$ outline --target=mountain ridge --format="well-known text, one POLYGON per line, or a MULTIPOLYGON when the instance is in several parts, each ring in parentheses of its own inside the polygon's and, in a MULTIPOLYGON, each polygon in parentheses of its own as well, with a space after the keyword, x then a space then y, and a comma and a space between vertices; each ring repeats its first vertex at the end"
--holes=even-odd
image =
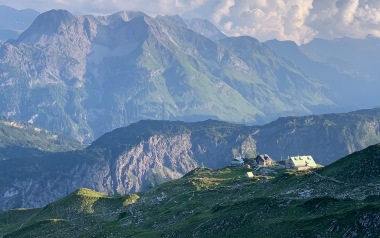
POLYGON ((304 154, 313 156, 316 162, 322 164, 330 164, 339 158, 376 143, 380 143, 380 109, 372 109, 343 114, 331 114, 311 116, 281 118, 269 124, 261 126, 250 126, 210 120, 200 122, 162 121, 147 120, 138 122, 124 128, 117 129, 104 135, 83 150, 49 154, 37 157, 28 154, 19 158, 0 162, 0 194, 4 194, 0 200, 0 207, 3 211, 13 207, 40 207, 81 187, 86 187, 109 194, 122 194, 141 191, 156 185, 182 176, 194 168, 203 166, 215 169, 229 165, 232 158, 239 156, 251 158, 259 154, 268 154, 277 161, 284 160, 288 156, 304 154))
POLYGON ((144 119, 156 119, 196 121, 210 118, 233 122, 254 123, 263 123, 283 115, 293 115, 310 114, 316 104, 322 107, 334 107, 334 103, 324 94, 322 85, 310 79, 300 71, 281 59, 263 44, 254 44, 255 40, 251 37, 248 42, 253 44, 249 51, 243 53, 222 44, 227 40, 236 48, 242 38, 224 38, 219 41, 207 37, 212 33, 220 34, 215 28, 207 29, 207 23, 192 23, 184 20, 185 24, 172 17, 160 16, 153 18, 141 13, 120 12, 107 17, 75 16, 65 10, 54 10, 40 14, 33 25, 17 40, 0 45, 0 67, 5 73, 0 78, 3 88, 0 92, 0 97, 5 102, 0 113, 16 120, 28 121, 34 118, 33 122, 46 129, 60 132, 75 138, 84 143, 88 143, 107 131, 144 119), (14 95, 15 100, 9 101, 9 91, 14 95), (204 28, 208 34, 200 34, 204 28), (281 91, 284 84, 286 90, 281 91), (271 64, 277 67, 272 69, 271 64))
POLYGON ((379 38, 375 37, 368 37, 364 39, 353 39, 348 37, 329 40, 316 38, 310 42, 299 46, 295 43, 291 41, 270 40, 265 42, 274 52, 300 69, 307 75, 312 78, 317 80, 329 89, 324 92, 339 106, 331 111, 323 111, 326 112, 342 112, 377 106, 376 105, 377 94, 376 89, 379 85, 379 81, 376 77, 378 70, 374 62, 378 62, 378 57, 376 53, 380 51, 379 44, 379 38), (359 95, 353 98, 352 95, 359 95))
POLYGON ((14 8, 3 5, 0 5, 0 41, 6 41, 10 39, 17 39, 21 32, 28 28, 34 19, 38 16, 39 12, 32 9, 28 9, 18 10, 14 8))
POLYGON ((27 154, 34 154, 35 156, 42 155, 45 153, 61 152, 65 151, 78 150, 84 148, 77 141, 71 138, 66 138, 55 133, 50 132, 26 123, 6 120, 5 118, 0 118, 0 160, 5 160, 17 158, 21 158, 27 154))
POLYGON ((205 168, 197 168, 182 178, 159 185, 141 193, 118 196, 109 196, 87 189, 79 189, 67 196, 42 208, 13 210, 0 213, 0 234, 4 237, 26 237, 50 234, 61 237, 101 236, 112 237, 150 237, 154 236, 167 237, 217 237, 221 235, 232 237, 246 235, 269 237, 287 236, 285 237, 307 236, 334 237, 376 236, 380 231, 379 180, 371 181, 363 179, 361 184, 343 183, 335 178, 329 177, 325 172, 333 169, 335 175, 345 174, 345 178, 360 178, 363 174, 360 170, 371 169, 371 164, 378 164, 375 169, 379 169, 380 143, 338 160, 335 164, 311 171, 291 171, 273 167, 277 174, 270 176, 256 175, 251 179, 242 176, 251 169, 230 167, 216 170, 205 168), (339 168, 338 163, 353 165, 351 174, 347 173, 346 168, 339 168), (364 157, 370 164, 360 164, 355 162, 357 157, 364 157))

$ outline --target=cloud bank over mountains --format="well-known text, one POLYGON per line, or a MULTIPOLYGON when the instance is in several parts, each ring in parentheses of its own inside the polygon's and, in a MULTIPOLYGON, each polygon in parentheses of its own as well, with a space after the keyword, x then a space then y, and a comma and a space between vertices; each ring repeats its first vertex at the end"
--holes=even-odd
POLYGON ((18 8, 31 8, 41 11, 45 11, 55 8, 66 9, 76 14, 108 14, 123 10, 136 11, 141 11, 153 16, 158 15, 180 15, 186 18, 198 17, 208 19, 228 35, 250 35, 262 41, 271 39, 292 40, 300 44, 305 43, 316 37, 329 39, 343 37, 362 38, 370 34, 380 37, 380 0, 374 0, 157 0, 153 1, 149 0, 39 0, 32 1, 26 0, 2 0, 2 4, 18 8))

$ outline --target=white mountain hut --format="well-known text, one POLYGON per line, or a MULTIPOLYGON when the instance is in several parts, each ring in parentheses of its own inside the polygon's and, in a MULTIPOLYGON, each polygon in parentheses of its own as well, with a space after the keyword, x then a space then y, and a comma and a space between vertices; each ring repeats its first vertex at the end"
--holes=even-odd
POLYGON ((298 170, 305 170, 318 167, 311 155, 306 155, 308 156, 292 156, 288 159, 285 161, 286 165, 286 167, 298 170))

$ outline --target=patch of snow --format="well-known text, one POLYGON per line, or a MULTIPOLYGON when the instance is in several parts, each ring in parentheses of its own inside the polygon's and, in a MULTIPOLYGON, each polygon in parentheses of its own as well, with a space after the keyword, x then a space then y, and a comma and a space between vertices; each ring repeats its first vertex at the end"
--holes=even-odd
MULTIPOLYGON (((33 124, 35 119, 37 118, 39 114, 38 113, 34 115, 28 120, 28 123, 33 124)), ((37 132, 36 128, 35 129, 37 132)), ((40 132, 39 130, 38 132, 40 132)))
POLYGON ((3 194, 3 198, 10 198, 15 196, 19 194, 18 190, 16 190, 12 188, 9 190, 5 191, 4 196, 3 194))

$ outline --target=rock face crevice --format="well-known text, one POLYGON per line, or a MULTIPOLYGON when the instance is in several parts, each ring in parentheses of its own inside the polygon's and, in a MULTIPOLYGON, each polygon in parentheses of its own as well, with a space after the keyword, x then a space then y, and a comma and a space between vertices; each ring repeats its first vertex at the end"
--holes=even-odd
POLYGON ((153 136, 146 141, 143 141, 129 150, 124 152, 117 157, 112 164, 115 166, 112 172, 113 190, 114 193, 127 193, 131 191, 137 192, 146 187, 146 185, 153 185, 158 181, 162 182, 181 177, 185 173, 199 166, 193 158, 191 148, 190 137, 188 134, 184 134, 167 138, 162 136, 153 136))

